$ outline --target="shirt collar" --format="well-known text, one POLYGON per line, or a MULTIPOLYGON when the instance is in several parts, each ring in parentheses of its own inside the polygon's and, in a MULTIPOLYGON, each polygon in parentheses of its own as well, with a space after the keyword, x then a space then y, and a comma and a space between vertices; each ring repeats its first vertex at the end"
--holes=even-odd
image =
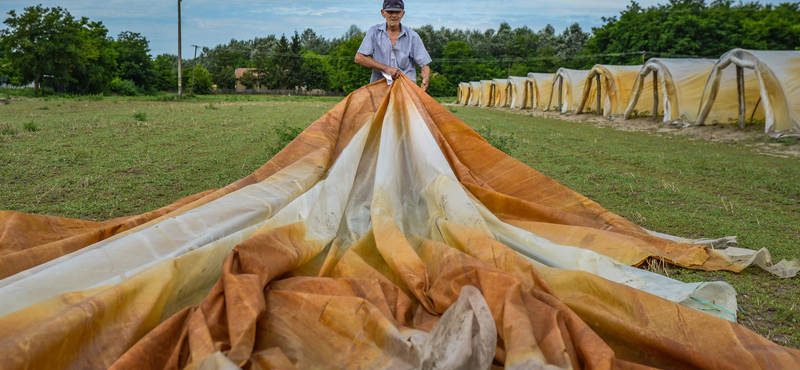
MULTIPOLYGON (((407 31, 407 28, 401 23, 400 27, 401 29, 400 34, 398 37, 398 38, 404 35, 406 35, 407 31)), ((378 28, 382 31, 387 33, 388 35, 388 24, 386 23, 384 23, 382 27, 378 28)))

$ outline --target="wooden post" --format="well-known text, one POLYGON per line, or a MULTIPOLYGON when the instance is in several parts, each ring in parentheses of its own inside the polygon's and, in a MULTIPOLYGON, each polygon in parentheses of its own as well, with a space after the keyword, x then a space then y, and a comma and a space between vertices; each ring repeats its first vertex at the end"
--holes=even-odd
POLYGON ((178 97, 181 98, 182 96, 182 61, 181 38, 181 0, 177 0, 178 8, 178 72, 177 70, 178 78, 178 97))
POLYGON ((653 113, 654 121, 658 122, 659 97, 658 94, 658 73, 657 71, 653 71, 653 75, 654 105, 654 111, 653 113))
POLYGON ((563 76, 559 76, 559 80, 558 97, 558 111, 561 112, 562 110, 562 103, 563 83, 563 76))
POLYGON ((744 69, 740 66, 736 66, 737 88, 739 102, 738 106, 739 112, 739 128, 744 130, 745 124, 745 114, 744 75, 744 69))
POLYGON ((597 103, 597 110, 596 114, 598 115, 602 115, 601 98, 602 93, 601 82, 600 74, 598 74, 595 81, 596 85, 597 103))

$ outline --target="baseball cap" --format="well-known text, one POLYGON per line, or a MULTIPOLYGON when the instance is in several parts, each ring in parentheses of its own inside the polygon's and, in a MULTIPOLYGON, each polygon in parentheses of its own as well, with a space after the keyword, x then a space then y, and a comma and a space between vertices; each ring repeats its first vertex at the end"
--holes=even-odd
POLYGON ((404 2, 401 0, 384 0, 383 5, 383 10, 388 11, 404 11, 404 2))

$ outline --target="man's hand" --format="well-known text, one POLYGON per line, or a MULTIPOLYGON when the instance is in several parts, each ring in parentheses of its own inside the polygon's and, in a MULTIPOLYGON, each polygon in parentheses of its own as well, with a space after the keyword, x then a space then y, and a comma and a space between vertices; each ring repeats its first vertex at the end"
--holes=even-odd
POLYGON ((400 76, 402 72, 397 68, 386 66, 386 67, 383 71, 383 72, 392 77, 393 80, 397 80, 400 76))
POLYGON ((420 86, 423 91, 427 91, 427 89, 429 85, 429 79, 427 78, 423 78, 421 85, 422 86, 420 86))

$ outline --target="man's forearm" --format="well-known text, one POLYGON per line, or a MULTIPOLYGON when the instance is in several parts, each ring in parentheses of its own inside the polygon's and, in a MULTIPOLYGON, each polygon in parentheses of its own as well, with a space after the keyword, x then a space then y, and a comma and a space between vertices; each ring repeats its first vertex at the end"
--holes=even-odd
POLYGON ((422 81, 420 87, 421 87, 423 91, 427 91, 428 85, 429 87, 430 75, 430 67, 427 65, 421 68, 422 76, 422 81))
POLYGON ((364 67, 377 70, 384 71, 389 67, 385 65, 376 61, 371 57, 357 52, 355 59, 355 63, 364 67))

